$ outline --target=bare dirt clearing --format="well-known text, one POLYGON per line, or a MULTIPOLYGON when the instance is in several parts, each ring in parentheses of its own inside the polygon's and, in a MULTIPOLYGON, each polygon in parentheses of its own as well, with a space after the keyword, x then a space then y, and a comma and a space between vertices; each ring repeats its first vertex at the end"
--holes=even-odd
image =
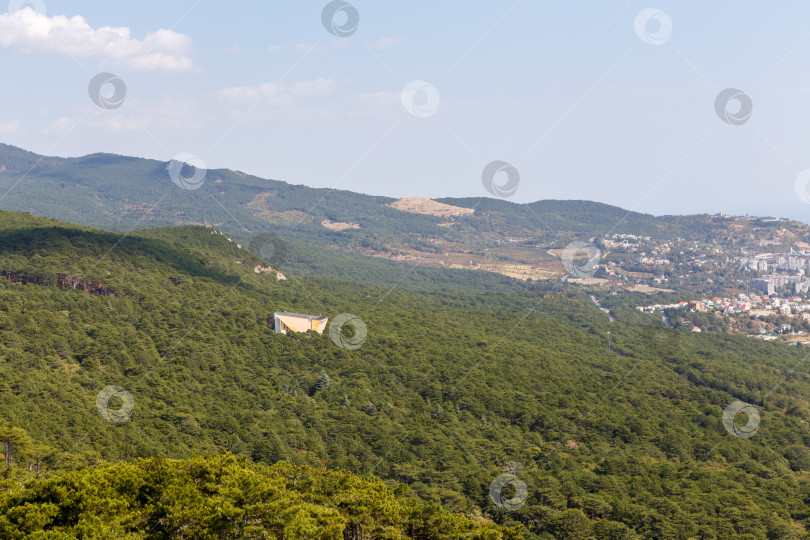
POLYGON ((385 206, 406 212, 416 213, 441 217, 447 217, 459 215, 468 215, 474 213, 474 209, 458 207, 442 203, 426 198, 402 198, 385 206))

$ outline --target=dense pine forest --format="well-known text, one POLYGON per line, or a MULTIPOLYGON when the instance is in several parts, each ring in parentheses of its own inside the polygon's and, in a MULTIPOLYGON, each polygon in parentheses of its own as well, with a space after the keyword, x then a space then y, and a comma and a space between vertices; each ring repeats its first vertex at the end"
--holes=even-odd
MULTIPOLYGON (((420 288, 417 280, 402 287, 352 283, 286 272, 287 281, 260 270, 267 263, 210 227, 188 226, 111 233, 7 211, 0 218, 0 443, 4 461, 0 490, 0 537, 21 538, 43 531, 51 537, 390 538, 805 538, 810 527, 810 411, 807 354, 800 348, 730 336, 668 330, 658 318, 617 305, 613 324, 581 290, 560 285, 523 284, 481 274, 449 274, 442 287, 420 288), (335 316, 349 313, 364 321, 368 334, 358 349, 341 348, 329 333, 276 334, 271 327, 276 310, 335 316), (723 411, 739 399, 759 411, 759 427, 751 437, 735 436, 724 422, 723 411), (511 479, 500 494, 492 489, 504 475, 511 479)), ((413 269, 391 264, 400 279, 413 269)), ((292 241, 293 251, 321 248, 292 241)))
POLYGON ((4 538, 22 538, 45 530, 53 536, 103 538, 165 538, 169 537, 220 538, 303 538, 319 539, 375 537, 386 538, 464 538, 499 539, 519 538, 515 531, 450 513, 431 503, 420 503, 403 496, 407 491, 403 486, 393 490, 378 479, 360 477, 344 471, 332 471, 280 462, 270 467, 247 463, 245 458, 224 454, 205 458, 196 457, 186 460, 168 460, 163 457, 87 468, 33 484, 2 500, 0 531, 4 538))

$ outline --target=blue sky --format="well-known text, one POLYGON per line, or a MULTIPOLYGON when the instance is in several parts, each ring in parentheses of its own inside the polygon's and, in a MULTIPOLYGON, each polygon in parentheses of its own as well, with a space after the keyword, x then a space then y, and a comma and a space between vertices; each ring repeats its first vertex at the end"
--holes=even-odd
POLYGON ((794 1, 774 7, 751 1, 641 3, 627 0, 552 2, 350 2, 361 19, 355 32, 343 38, 330 34, 320 21, 326 1, 217 3, 208 1, 138 2, 46 1, 31 9, 0 14, 0 90, 0 140, 44 154, 73 156, 102 151, 168 160, 179 153, 197 154, 210 168, 227 167, 293 183, 398 197, 487 196, 480 172, 493 160, 507 161, 520 172, 520 186, 510 200, 589 199, 656 214, 711 212, 777 214, 810 222, 810 208, 796 192, 795 179, 810 166, 810 90, 807 67, 810 63, 810 4, 794 1), (99 72, 111 72, 126 83, 124 104, 115 110, 99 107, 88 97, 88 83, 99 72), (739 88, 754 103, 751 118, 737 126, 722 121, 715 109, 715 97, 726 88, 739 88), (671 30, 654 46, 660 27, 651 19, 640 37, 634 24, 640 12, 655 7, 671 22, 671 30), (439 106, 424 102, 428 95, 417 91, 410 113, 403 104, 403 89, 413 81, 426 81, 439 106))

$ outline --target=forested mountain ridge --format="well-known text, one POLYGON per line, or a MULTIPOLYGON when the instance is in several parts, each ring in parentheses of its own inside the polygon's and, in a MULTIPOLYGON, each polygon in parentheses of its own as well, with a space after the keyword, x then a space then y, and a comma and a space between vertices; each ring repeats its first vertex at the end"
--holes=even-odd
POLYGON ((265 263, 214 229, 192 226, 160 228, 121 234, 88 229, 29 215, 1 212, 0 223, 0 435, 12 444, 0 502, 19 519, 43 511, 41 481, 54 487, 81 479, 61 475, 90 466, 159 456, 178 459, 227 451, 264 466, 283 460, 295 465, 375 474, 396 492, 401 505, 430 501, 483 521, 518 527, 523 538, 804 537, 810 524, 809 377, 802 349, 737 337, 676 332, 632 309, 615 309, 618 322, 610 323, 583 292, 550 286, 496 291, 422 291, 301 277, 285 270, 287 281, 254 269, 265 263), (340 348, 327 333, 282 335, 267 327, 275 310, 335 316, 350 312, 364 321, 369 332, 360 349, 340 348), (723 411, 737 399, 755 406, 762 420, 753 438, 734 437, 723 424, 723 411), (501 474, 512 474, 526 484, 525 502, 510 511, 496 505, 489 491, 501 474), (108 386, 125 390, 134 399, 130 417, 119 423, 101 415, 96 402, 108 386))
MULTIPOLYGON (((258 234, 276 234, 291 246, 286 264, 300 274, 394 285, 400 278, 389 280, 392 259, 417 266, 490 271, 514 277, 553 278, 563 274, 562 264, 556 251, 573 241, 615 234, 650 236, 662 242, 677 237, 706 242, 744 243, 771 238, 779 227, 793 230, 797 239, 810 240, 810 228, 797 222, 783 221, 776 229, 741 220, 731 221, 708 215, 656 217, 596 202, 546 200, 523 205, 485 197, 437 199, 467 213, 456 215, 435 215, 402 211, 392 207, 393 198, 360 194, 337 189, 311 188, 224 169, 206 170, 203 182, 192 189, 182 189, 171 181, 168 162, 106 154, 69 158, 40 156, 12 146, 0 145, 0 208, 23 211, 108 230, 124 231, 138 228, 193 224, 214 226, 245 246, 258 234), (326 246, 331 249, 310 249, 311 245, 326 246)), ((440 279, 438 273, 420 281, 418 273, 406 276, 406 286, 415 278, 423 284, 440 279)), ((471 185, 483 189, 480 178, 472 178, 471 185)))

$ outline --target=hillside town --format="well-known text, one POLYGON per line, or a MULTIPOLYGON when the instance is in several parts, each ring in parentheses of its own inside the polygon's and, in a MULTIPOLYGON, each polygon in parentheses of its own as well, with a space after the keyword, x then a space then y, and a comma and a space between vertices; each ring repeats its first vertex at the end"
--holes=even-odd
MULTIPOLYGON (((604 255, 595 276, 612 281, 677 289, 692 287, 709 288, 718 293, 744 290, 746 296, 757 295, 806 296, 810 290, 810 244, 802 241, 802 237, 784 228, 772 227, 760 239, 735 237, 700 241, 692 239, 676 238, 664 242, 651 237, 631 234, 614 234, 598 239, 597 243, 604 255)), ((780 224, 782 220, 775 218, 759 218, 759 223, 780 224)), ((725 218, 736 220, 749 220, 753 218, 725 218)), ((733 310, 738 307, 729 305, 733 310)))
MULTIPOLYGON (((810 299, 796 296, 782 298, 778 296, 738 294, 735 298, 724 298, 716 297, 697 300, 681 301, 669 304, 654 304, 636 307, 640 312, 653 313, 660 311, 665 321, 669 326, 673 326, 673 310, 682 310, 681 313, 706 314, 713 314, 717 316, 733 316, 738 323, 741 316, 759 324, 736 325, 740 328, 748 328, 749 334, 764 339, 776 339, 776 334, 800 336, 810 333, 810 299)), ((692 325, 692 331, 703 331, 699 325, 692 325)), ((691 321, 695 318, 682 316, 681 321, 691 321)))

